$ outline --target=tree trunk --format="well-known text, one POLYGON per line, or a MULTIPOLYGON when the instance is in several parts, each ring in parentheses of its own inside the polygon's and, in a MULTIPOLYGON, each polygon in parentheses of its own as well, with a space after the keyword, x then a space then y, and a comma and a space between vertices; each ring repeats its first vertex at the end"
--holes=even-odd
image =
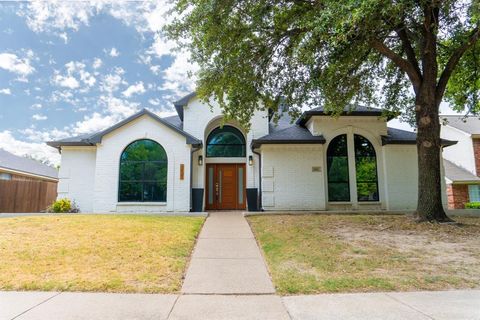
POLYGON ((439 109, 435 99, 435 86, 424 85, 418 94, 416 100, 417 143, 418 161, 418 200, 417 209, 415 215, 416 220, 420 222, 426 221, 449 222, 453 221, 447 216, 443 207, 442 196, 443 191, 441 181, 443 178, 441 172, 441 163, 442 159, 441 152, 439 109))

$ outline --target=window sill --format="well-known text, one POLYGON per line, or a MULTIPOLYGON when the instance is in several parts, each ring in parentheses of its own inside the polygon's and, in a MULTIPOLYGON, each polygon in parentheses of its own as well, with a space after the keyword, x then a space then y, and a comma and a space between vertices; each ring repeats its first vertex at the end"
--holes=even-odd
POLYGON ((375 205, 379 205, 383 203, 380 201, 367 201, 349 202, 341 202, 329 201, 328 204, 335 205, 351 205, 355 204, 360 205, 370 205, 374 204, 375 205))
POLYGON ((165 206, 168 204, 165 202, 117 202, 117 206, 165 206))
POLYGON ((379 201, 361 201, 360 203, 360 201, 356 203, 359 205, 366 205, 377 204, 381 204, 381 202, 379 201))
POLYGON ((352 205, 353 203, 354 202, 344 201, 328 201, 328 204, 337 205, 335 204, 342 205, 352 205))

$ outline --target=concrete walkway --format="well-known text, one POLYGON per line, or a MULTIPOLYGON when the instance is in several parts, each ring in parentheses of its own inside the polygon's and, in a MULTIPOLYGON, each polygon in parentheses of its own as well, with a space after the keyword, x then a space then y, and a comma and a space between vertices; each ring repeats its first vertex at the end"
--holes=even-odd
POLYGON ((273 294, 275 291, 262 256, 251 230, 243 214, 236 212, 216 212, 210 214, 205 223, 197 241, 181 292, 189 294, 273 294))

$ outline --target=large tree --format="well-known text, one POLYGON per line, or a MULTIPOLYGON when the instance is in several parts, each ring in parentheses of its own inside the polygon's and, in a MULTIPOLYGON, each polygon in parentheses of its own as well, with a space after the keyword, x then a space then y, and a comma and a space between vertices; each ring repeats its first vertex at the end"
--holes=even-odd
POLYGON ((322 105, 333 114, 339 114, 346 106, 359 104, 381 107, 387 112, 398 112, 414 120, 417 128, 417 142, 419 177, 418 182, 418 203, 416 214, 418 221, 450 221, 442 206, 441 172, 440 168, 441 150, 439 106, 445 98, 458 110, 466 109, 473 111, 478 107, 477 94, 480 85, 476 75, 476 44, 479 37, 479 1, 456 0, 176 0, 174 13, 177 17, 167 28, 168 35, 178 40, 192 52, 192 60, 200 66, 197 95, 206 101, 212 97, 219 102, 227 116, 234 118, 246 125, 255 110, 263 107, 276 108, 281 100, 290 105, 292 113, 297 113, 302 107, 322 105))

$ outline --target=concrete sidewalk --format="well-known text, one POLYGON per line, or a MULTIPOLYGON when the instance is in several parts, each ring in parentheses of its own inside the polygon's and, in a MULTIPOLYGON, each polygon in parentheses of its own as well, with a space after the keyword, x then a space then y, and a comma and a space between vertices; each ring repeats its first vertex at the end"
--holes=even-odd
POLYGON ((42 292, 0 292, 0 320, 18 319, 23 320, 129 320, 133 319, 182 320, 244 320, 289 320, 409 320, 424 319, 447 320, 480 320, 480 290, 466 290, 462 291, 348 294, 329 294, 321 295, 281 297, 273 295, 167 295, 143 294, 74 293, 42 292))
POLYGON ((273 294, 275 291, 262 256, 249 225, 241 212, 216 212, 210 214, 203 227, 192 256, 182 289, 182 293, 190 294, 273 294))

